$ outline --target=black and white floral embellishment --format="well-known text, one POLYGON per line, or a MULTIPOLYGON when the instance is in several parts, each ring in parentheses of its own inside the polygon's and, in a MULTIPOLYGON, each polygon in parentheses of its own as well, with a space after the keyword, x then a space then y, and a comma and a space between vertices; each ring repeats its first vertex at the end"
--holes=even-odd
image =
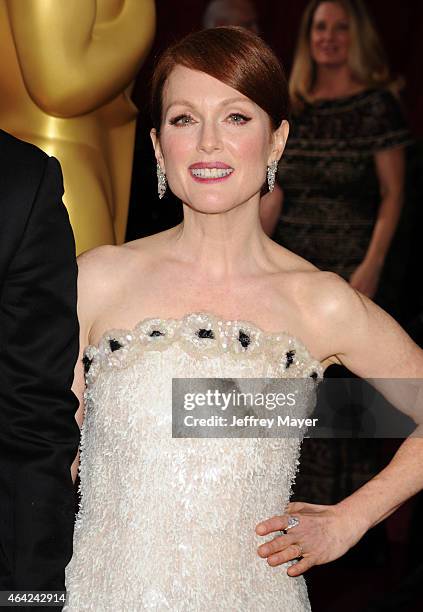
POLYGON ((250 337, 248 334, 241 330, 239 330, 239 336, 238 334, 239 341, 242 347, 245 349, 250 345, 251 341, 250 337))
POLYGON ((295 350, 290 350, 286 352, 286 369, 288 369, 292 364, 294 360, 295 350))
POLYGON ((82 359, 85 374, 87 374, 89 371, 93 360, 91 359, 85 354, 82 359))
POLYGON ((109 341, 110 349, 113 353, 114 352, 122 348, 123 345, 117 340, 113 338, 112 337, 109 341))
POLYGON ((213 331, 214 330, 201 328, 197 332, 197 336, 200 338, 215 339, 215 336, 213 331))
POLYGON ((89 345, 84 352, 83 362, 87 384, 93 382, 102 368, 122 369, 128 366, 145 351, 163 351, 177 342, 181 350, 199 359, 210 358, 218 358, 226 353, 231 359, 266 359, 277 367, 272 375, 280 376, 320 378, 324 370, 320 363, 311 356, 302 342, 286 332, 276 333, 267 333, 256 326, 246 321, 220 319, 208 313, 192 313, 180 319, 144 319, 131 330, 110 330, 104 334, 97 345, 89 345))
POLYGON ((163 332, 159 330, 152 330, 149 334, 150 337, 158 337, 166 335, 163 332))

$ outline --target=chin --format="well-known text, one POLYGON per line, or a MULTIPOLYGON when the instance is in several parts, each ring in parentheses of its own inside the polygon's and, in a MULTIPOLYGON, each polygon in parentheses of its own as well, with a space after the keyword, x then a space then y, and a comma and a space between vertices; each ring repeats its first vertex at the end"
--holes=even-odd
POLYGON ((236 204, 231 203, 215 202, 203 202, 191 202, 187 203, 188 207, 197 212, 205 214, 219 214, 227 212, 236 207, 236 204))
POLYGON ((193 198, 185 201, 187 206, 193 210, 205 214, 218 214, 227 212, 237 207, 241 203, 238 198, 218 197, 197 196, 193 198))
POLYGON ((340 66, 341 66, 346 63, 347 60, 344 58, 339 56, 335 56, 329 57, 326 55, 318 57, 315 60, 318 65, 331 67, 340 66))

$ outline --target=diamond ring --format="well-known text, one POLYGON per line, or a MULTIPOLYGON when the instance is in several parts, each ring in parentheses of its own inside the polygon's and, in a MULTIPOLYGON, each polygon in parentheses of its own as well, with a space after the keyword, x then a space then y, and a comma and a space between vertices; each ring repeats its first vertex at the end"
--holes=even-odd
POLYGON ((297 517, 291 516, 289 516, 288 520, 288 524, 286 528, 282 531, 287 531, 290 529, 299 525, 300 521, 297 517))
POLYGON ((280 535, 285 535, 287 534, 288 530, 298 525, 299 525, 300 521, 297 517, 289 516, 288 520, 288 524, 286 528, 280 531, 279 532, 280 535))

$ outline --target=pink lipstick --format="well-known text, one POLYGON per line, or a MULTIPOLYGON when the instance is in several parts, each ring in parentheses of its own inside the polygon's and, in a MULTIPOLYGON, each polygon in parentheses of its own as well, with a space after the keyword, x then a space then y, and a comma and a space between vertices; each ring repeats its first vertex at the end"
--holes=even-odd
POLYGON ((221 182, 228 179, 235 170, 224 162, 214 161, 212 162, 198 162, 190 165, 188 169, 193 179, 198 182, 203 183, 212 183, 221 182))

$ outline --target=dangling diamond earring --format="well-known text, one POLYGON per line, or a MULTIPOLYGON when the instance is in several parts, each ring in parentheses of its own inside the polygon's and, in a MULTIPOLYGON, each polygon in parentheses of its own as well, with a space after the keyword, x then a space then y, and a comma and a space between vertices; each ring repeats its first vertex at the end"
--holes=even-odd
POLYGON ((157 169, 158 189, 158 193, 159 199, 162 199, 166 192, 167 185, 166 176, 166 175, 161 168, 158 162, 157 165, 157 169))
POLYGON ((267 168, 267 177, 269 192, 271 192, 274 190, 275 182, 275 177, 277 169, 278 162, 275 160, 271 162, 271 163, 267 168))

